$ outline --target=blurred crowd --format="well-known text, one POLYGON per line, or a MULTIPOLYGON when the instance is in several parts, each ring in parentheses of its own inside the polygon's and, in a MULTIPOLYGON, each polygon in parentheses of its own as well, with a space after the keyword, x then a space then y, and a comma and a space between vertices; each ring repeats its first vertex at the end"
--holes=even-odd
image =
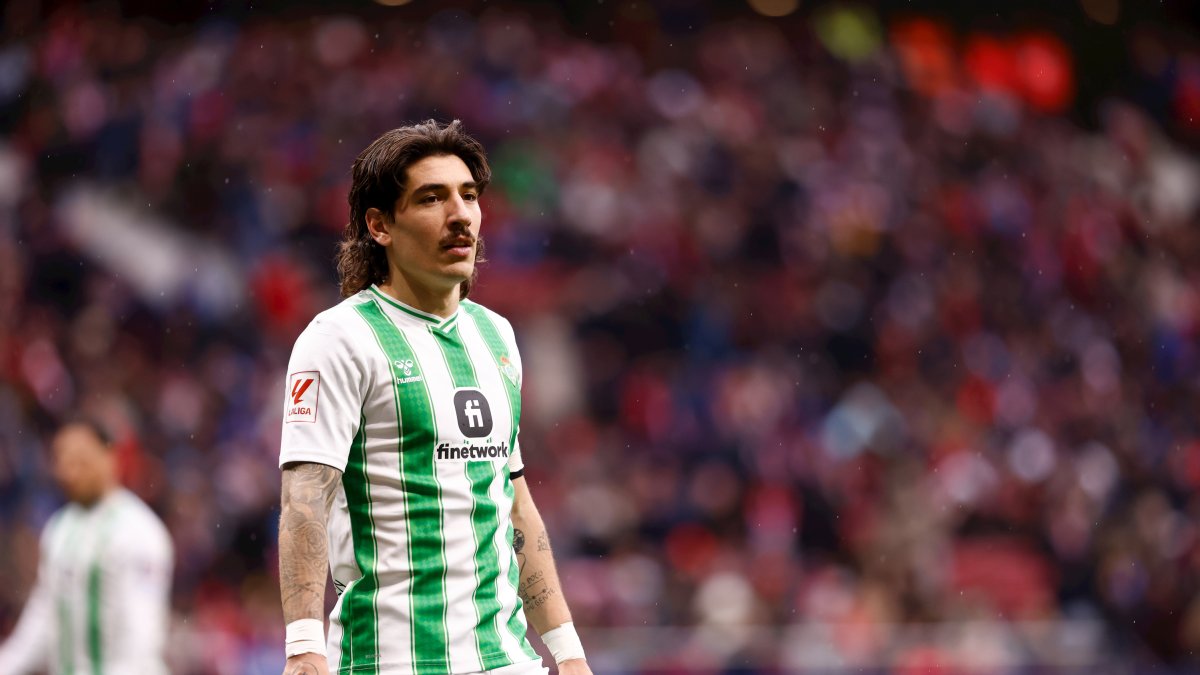
MULTIPOLYGON (((1103 625, 1102 648, 1132 664, 1200 668, 1200 340, 1200 165, 1164 121, 1128 101, 1106 100, 1086 130, 1057 109, 1059 98, 1029 96, 928 58, 928 38, 951 30, 927 19, 887 19, 858 8, 783 22, 750 13, 711 22, 679 5, 656 17, 653 4, 615 10, 630 38, 599 41, 523 7, 487 4, 478 12, 326 14, 301 12, 171 26, 102 9, 65 8, 32 27, 10 19, 0 52, 0 564, 0 636, 13 626, 35 571, 37 533, 61 498, 48 476, 46 434, 68 415, 84 410, 113 428, 127 483, 165 518, 176 543, 174 655, 179 673, 269 673, 283 661, 276 574, 277 459, 284 373, 292 341, 315 313, 339 300, 331 256, 344 223, 351 160, 378 133, 411 120, 459 118, 488 148, 496 179, 482 199, 488 260, 472 297, 512 318, 526 363, 523 445, 529 481, 550 527, 567 593, 586 645, 589 629, 675 626, 683 633, 632 661, 615 653, 600 665, 644 669, 856 667, 887 662, 914 674, 955 660, 954 643, 892 639, 908 625, 1064 622, 1103 625), (804 626, 836 627, 814 639, 804 626)), ((1194 87, 1200 55, 1164 49, 1181 84, 1194 87)), ((983 638, 958 643, 979 657, 1033 647, 983 638)), ((1070 640, 1033 656, 1052 662, 1070 640)))

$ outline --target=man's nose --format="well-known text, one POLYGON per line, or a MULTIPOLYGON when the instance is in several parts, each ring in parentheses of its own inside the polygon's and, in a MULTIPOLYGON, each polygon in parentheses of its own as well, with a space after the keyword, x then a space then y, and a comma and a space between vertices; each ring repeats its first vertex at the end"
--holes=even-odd
POLYGON ((446 201, 448 210, 447 219, 450 223, 454 224, 471 225, 470 212, 465 201, 461 195, 455 194, 446 201))

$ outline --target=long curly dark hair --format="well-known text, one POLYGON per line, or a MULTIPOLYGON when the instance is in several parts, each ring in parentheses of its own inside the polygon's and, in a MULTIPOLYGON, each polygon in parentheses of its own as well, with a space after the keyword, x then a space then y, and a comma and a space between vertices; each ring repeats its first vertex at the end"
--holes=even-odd
MULTIPOLYGON (((389 130, 374 141, 358 156, 353 165, 351 190, 349 194, 350 218, 337 251, 336 260, 342 297, 348 297, 375 284, 386 283, 389 271, 385 248, 373 240, 366 223, 366 212, 372 207, 391 215, 396 202, 405 191, 408 167, 426 157, 442 155, 456 155, 467 165, 481 195, 491 179, 491 170, 482 145, 464 131, 459 119, 443 125, 433 120, 389 130)), ((460 298, 466 298, 478 273, 477 271, 460 285, 460 298)), ((481 236, 477 241, 476 263, 483 262, 483 241, 481 236)))

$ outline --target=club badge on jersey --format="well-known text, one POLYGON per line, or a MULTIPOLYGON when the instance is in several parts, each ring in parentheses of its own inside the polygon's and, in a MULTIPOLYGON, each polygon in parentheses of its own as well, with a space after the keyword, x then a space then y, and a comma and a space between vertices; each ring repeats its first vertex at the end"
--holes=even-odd
POLYGON ((507 355, 505 355, 500 357, 499 361, 501 370, 507 378, 511 381, 514 386, 520 387, 520 378, 517 370, 507 355))
POLYGON ((289 391, 286 403, 284 417, 285 423, 303 422, 315 423, 317 418, 320 384, 320 371, 301 371, 289 375, 289 391))

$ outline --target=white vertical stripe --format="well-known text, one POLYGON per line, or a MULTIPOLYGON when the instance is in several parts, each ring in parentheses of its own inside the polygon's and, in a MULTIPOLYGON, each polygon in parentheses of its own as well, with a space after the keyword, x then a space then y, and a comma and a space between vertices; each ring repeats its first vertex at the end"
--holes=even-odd
MULTIPOLYGON (((411 582, 411 575, 405 574, 402 579, 396 579, 398 565, 388 565, 388 572, 381 576, 377 600, 379 623, 379 631, 376 638, 382 673, 390 672, 387 666, 399 663, 410 664, 412 659, 412 644, 410 602, 412 589, 411 582)), ((406 557, 403 564, 407 569, 408 563, 406 557)))
POLYGON ((75 650, 74 665, 77 670, 88 672, 92 669, 89 650, 88 621, 89 598, 88 587, 90 567, 96 556, 97 533, 99 529, 98 508, 85 510, 81 529, 77 534, 77 539, 71 545, 76 556, 72 563, 71 588, 76 600, 72 609, 73 631, 75 650))
POLYGON ((335 604, 331 614, 331 618, 326 642, 327 646, 327 660, 330 672, 336 672, 337 668, 340 663, 340 647, 342 638, 343 630, 338 622, 332 619, 340 615, 341 603, 345 596, 343 594, 335 604))
POLYGON ((341 584, 347 584, 359 576, 359 571, 353 555, 351 524, 348 512, 348 505, 343 483, 339 483, 336 488, 332 505, 327 518, 327 531, 330 555, 330 575, 341 584))
MULTIPOLYGON (((79 526, 83 516, 82 509, 72 504, 65 508, 55 533, 56 540, 51 554, 52 594, 55 631, 51 646, 52 660, 60 673, 66 664, 62 663, 62 632, 65 628, 60 624, 60 608, 64 603, 67 607, 71 625, 65 627, 69 632, 76 630, 74 625, 79 612, 79 594, 69 582, 74 579, 74 560, 77 552, 73 551, 71 539, 80 532, 79 526)), ((75 637, 72 632, 72 642, 69 649, 72 661, 77 662, 78 655, 75 645, 75 637)))

